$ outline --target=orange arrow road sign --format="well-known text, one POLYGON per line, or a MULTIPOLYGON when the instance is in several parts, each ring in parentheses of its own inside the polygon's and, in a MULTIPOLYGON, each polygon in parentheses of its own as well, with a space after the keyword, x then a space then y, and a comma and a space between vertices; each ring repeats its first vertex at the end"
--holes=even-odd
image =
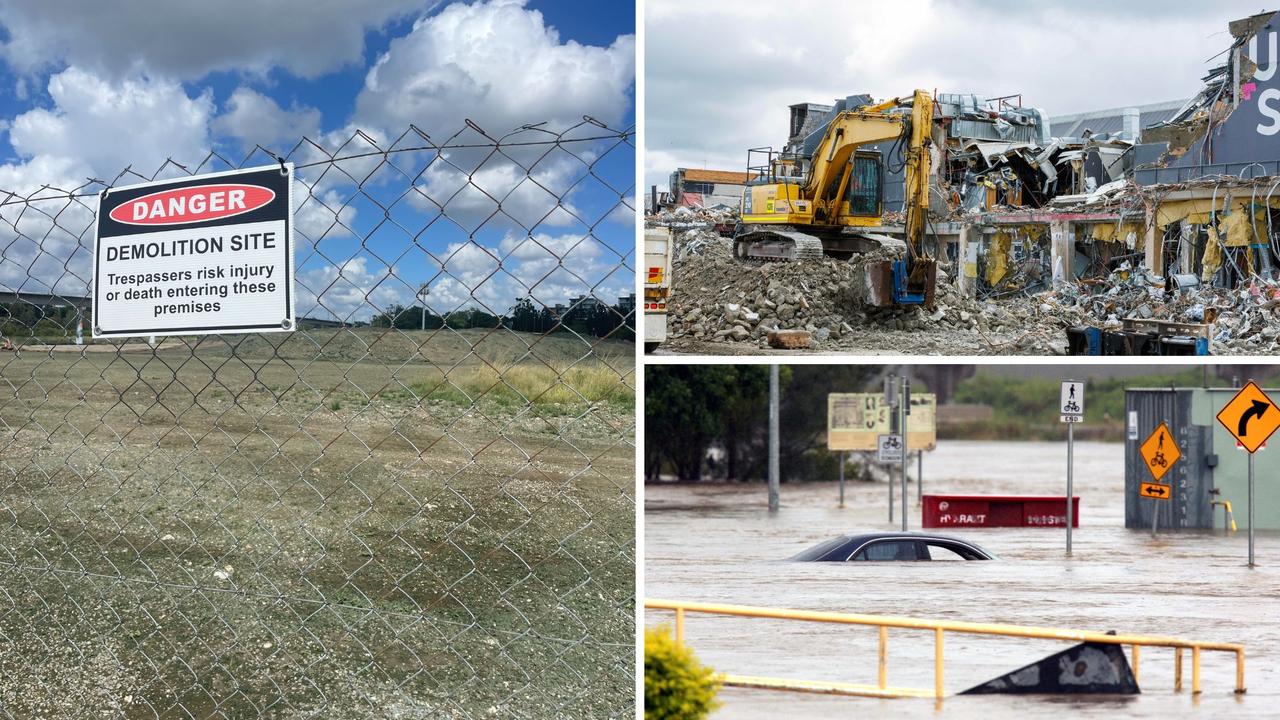
POLYGON ((1250 453, 1256 452, 1276 430, 1280 428, 1280 409, 1260 387, 1250 380, 1222 409, 1217 415, 1217 419, 1237 440, 1250 453))
POLYGON ((1181 456, 1180 450, 1173 438, 1166 424, 1162 422, 1140 446, 1140 453, 1155 481, 1159 482, 1181 456))
POLYGON ((1140 483, 1140 496, 1166 500, 1170 499, 1171 493, 1171 485, 1153 483, 1140 483))

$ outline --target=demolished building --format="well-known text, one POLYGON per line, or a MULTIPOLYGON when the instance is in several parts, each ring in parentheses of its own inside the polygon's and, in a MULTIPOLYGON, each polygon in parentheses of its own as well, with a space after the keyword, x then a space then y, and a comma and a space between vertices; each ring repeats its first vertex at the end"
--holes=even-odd
MULTIPOLYGON (((847 318, 872 322, 883 316, 893 327, 978 322, 970 316, 993 313, 991 301, 1023 300, 999 306, 999 313, 1012 313, 1008 325, 1034 321, 1061 329, 1091 325, 1144 337, 1169 335, 1192 341, 1193 352, 1280 352, 1280 109, 1280 77, 1276 77, 1277 14, 1265 13, 1229 23, 1232 40, 1222 64, 1207 72, 1202 90, 1189 100, 1048 118, 1044 111, 1024 105, 1021 96, 986 98, 961 94, 937 94, 933 130, 930 214, 925 243, 951 285, 944 294, 956 312, 850 316, 834 326, 848 329, 847 318)), ((790 106, 787 144, 781 152, 799 176, 830 121, 840 110, 869 104, 868 96, 849 96, 830 105, 804 103, 790 106)), ((901 237, 902 178, 887 161, 883 181, 883 225, 874 231, 901 237)), ((1136 344, 1128 352, 1158 354, 1169 349, 1136 344)), ((750 288, 738 288, 728 304, 753 296, 750 288)), ((706 328, 710 335, 730 329, 720 320, 706 328)), ((894 150, 891 142, 876 148, 887 158, 894 150)), ((808 316, 803 326, 828 327, 808 316)), ((786 327, 789 320, 774 318, 772 327, 786 327)), ((750 328, 746 336, 758 340, 762 333, 750 328)), ((724 218, 706 220, 724 226, 724 218)))

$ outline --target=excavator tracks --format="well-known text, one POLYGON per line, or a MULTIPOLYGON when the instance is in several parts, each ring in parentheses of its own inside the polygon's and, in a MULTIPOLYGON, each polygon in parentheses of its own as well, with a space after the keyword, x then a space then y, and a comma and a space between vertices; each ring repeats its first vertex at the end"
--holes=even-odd
POLYGON ((734 239, 734 253, 739 259, 776 261, 807 261, 820 260, 824 257, 823 242, 818 238, 788 227, 771 226, 764 228, 748 228, 734 239))

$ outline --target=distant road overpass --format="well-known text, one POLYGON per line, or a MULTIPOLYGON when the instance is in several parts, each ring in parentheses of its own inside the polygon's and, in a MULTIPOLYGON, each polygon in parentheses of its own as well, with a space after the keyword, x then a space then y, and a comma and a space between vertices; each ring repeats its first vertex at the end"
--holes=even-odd
MULTIPOLYGON (((0 289, 0 305, 16 303, 27 304, 36 306, 55 307, 71 306, 87 312, 91 307, 91 298, 87 296, 42 293, 22 292, 0 289)), ((337 328, 367 325, 366 322, 353 321, 349 322, 327 319, 302 317, 297 319, 299 328, 337 328)))
POLYGON ((40 306, 72 306, 85 310, 90 309, 91 303, 89 296, 67 295, 43 293, 20 292, 0 289, 0 304, 15 303, 21 303, 40 306))

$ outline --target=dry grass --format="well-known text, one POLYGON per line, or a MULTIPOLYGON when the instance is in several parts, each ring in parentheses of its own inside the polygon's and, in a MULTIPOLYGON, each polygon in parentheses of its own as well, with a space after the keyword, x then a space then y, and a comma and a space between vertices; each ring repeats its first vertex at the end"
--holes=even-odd
POLYGON ((488 365, 477 365, 450 371, 430 370, 410 382, 408 391, 392 390, 382 393, 384 399, 441 400, 461 404, 476 402, 510 406, 534 405, 544 409, 558 409, 571 412, 593 405, 609 405, 616 409, 633 409, 635 399, 630 374, 603 362, 585 362, 573 364, 541 364, 527 363, 504 368, 488 365))

